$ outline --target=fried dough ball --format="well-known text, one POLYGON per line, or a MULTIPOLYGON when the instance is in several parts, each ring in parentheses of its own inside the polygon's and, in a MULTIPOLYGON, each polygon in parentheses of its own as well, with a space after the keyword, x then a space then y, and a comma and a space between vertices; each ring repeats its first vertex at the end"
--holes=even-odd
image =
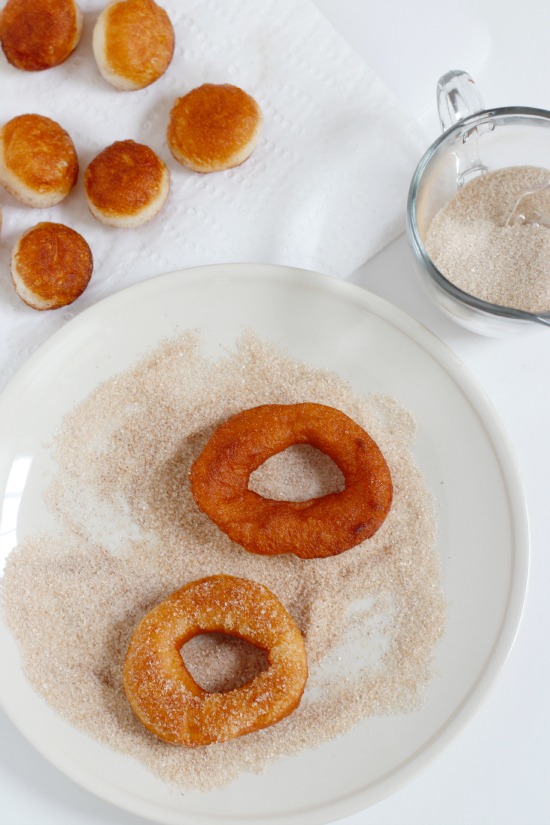
POLYGON ((129 228, 137 227, 150 220, 160 211, 169 194, 170 180, 168 168, 150 147, 128 140, 114 142, 97 155, 87 167, 84 177, 85 196, 91 212, 97 219, 106 224, 118 227, 129 228))
POLYGON ((105 79, 119 90, 130 91, 141 89, 155 82, 165 73, 173 57, 175 39, 174 32, 170 19, 165 11, 152 0, 119 0, 106 7, 97 20, 93 35, 93 51, 100 72, 105 79))
POLYGON ((85 290, 90 280, 93 269, 93 258, 90 248, 84 238, 78 232, 60 223, 42 222, 30 229, 21 236, 13 251, 11 259, 11 274, 15 290, 21 299, 32 308, 38 310, 56 309, 74 302, 85 290))
POLYGON ((82 14, 74 0, 8 0, 0 16, 0 41, 7 60, 18 69, 29 71, 39 71, 54 67, 64 62, 75 49, 80 39, 82 28, 82 14))
POLYGON ((130 642, 123 671, 124 688, 134 712, 148 730, 167 742, 194 747, 225 741, 273 725, 294 711, 300 702, 308 675, 307 660, 303 638, 293 619, 273 593, 260 583, 227 575, 218 575, 191 582, 151 610, 139 623, 130 642), (219 632, 239 637, 266 651, 269 666, 246 684, 226 692, 208 692, 196 683, 183 662, 179 649, 192 638, 204 632, 219 632))
POLYGON ((233 416, 217 428, 192 466, 190 473, 191 491, 199 508, 224 532, 247 551, 264 555, 292 553, 302 558, 321 558, 339 554, 370 538, 384 522, 392 503, 393 489, 389 468, 378 446, 362 427, 342 412, 329 406, 313 403, 284 405, 270 404, 245 410, 233 416), (247 487, 251 473, 272 456, 296 444, 309 444, 329 456, 341 470, 345 480, 344 490, 303 501, 271 500, 260 495, 247 487))
POLYGON ((4 125, 0 131, 0 183, 18 200, 28 206, 42 208, 54 205, 62 201, 69 193, 77 181, 79 168, 77 153, 69 135, 59 124, 49 118, 35 114, 25 114, 16 117, 4 125))
POLYGON ((256 101, 240 88, 227 84, 221 85, 205 84, 177 99, 171 111, 167 135, 168 147, 177 161, 192 170, 205 173, 225 170, 241 164, 250 156, 256 146, 263 120, 261 111, 256 101))

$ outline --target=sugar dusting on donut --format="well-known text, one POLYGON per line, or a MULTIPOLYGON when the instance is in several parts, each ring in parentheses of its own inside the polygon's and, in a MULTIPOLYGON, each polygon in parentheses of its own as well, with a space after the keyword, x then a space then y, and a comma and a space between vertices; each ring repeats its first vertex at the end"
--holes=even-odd
POLYGON ((251 580, 225 575, 215 575, 188 583, 172 594, 143 617, 132 636, 124 665, 124 689, 134 712, 148 730, 164 741, 195 747, 226 741, 273 725, 293 712, 300 703, 307 677, 307 657, 302 636, 296 624, 280 602, 265 586, 251 580), (208 692, 197 684, 185 666, 180 649, 187 641, 204 632, 219 632, 236 635, 266 651, 269 665, 248 682, 227 692, 208 692))
MULTIPOLYGON (((199 337, 188 334, 159 348, 134 368, 103 384, 67 416, 55 438, 56 476, 47 497, 56 532, 29 538, 8 557, 3 588, 5 615, 16 636, 27 676, 35 688, 65 719, 108 746, 137 758, 158 776, 184 790, 220 787, 243 772, 262 770, 273 759, 318 746, 372 715, 403 713, 417 709, 432 673, 433 652, 445 624, 433 503, 412 455, 415 421, 392 397, 362 397, 335 374, 298 363, 254 336, 245 336, 232 351, 216 362, 205 357, 199 337), (380 446, 392 473, 394 496, 391 512, 376 535, 347 552, 328 559, 302 560, 291 555, 259 557, 238 547, 197 509, 187 482, 190 465, 214 429, 236 411, 264 403, 294 403, 305 399, 339 408, 366 429, 380 446), (293 618, 304 636, 310 673, 300 707, 275 726, 226 742, 189 750, 160 742, 135 717, 124 692, 121 672, 133 629, 150 609, 189 581, 221 573, 252 579, 270 588, 293 618)), ((300 499, 337 490, 342 478, 316 451, 305 446, 274 456, 255 472, 250 484, 263 496, 300 499)), ((185 644, 181 653, 194 679, 206 690, 227 690, 266 667, 253 648, 206 636, 185 644)))

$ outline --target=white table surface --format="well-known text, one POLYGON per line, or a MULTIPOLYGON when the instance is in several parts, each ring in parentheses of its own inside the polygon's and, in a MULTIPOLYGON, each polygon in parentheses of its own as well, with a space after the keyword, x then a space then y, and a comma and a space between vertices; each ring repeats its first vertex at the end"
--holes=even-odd
MULTIPOLYGON (((411 257, 404 236, 354 273, 351 280, 389 300, 428 327, 454 350, 473 374, 496 409, 512 441, 523 477, 531 528, 531 571, 527 602, 518 637, 502 675, 475 718, 444 753, 408 785, 377 805, 339 821, 344 825, 538 825, 550 824, 550 599, 549 506, 547 474, 550 463, 548 415, 550 408, 550 332, 542 326, 510 340, 483 339, 452 323, 428 302, 413 275, 411 257)), ((431 0, 385 0, 383 7, 360 0, 317 0, 320 7, 422 123, 430 142, 439 132, 432 98, 437 77, 453 67, 472 72, 488 107, 519 104, 550 108, 550 54, 547 47, 550 15, 548 0, 524 0, 520 4, 505 0, 480 0, 476 3, 439 4, 431 0)), ((138 825, 146 821, 115 808, 71 783, 34 750, 0 711, 0 825, 138 825)))

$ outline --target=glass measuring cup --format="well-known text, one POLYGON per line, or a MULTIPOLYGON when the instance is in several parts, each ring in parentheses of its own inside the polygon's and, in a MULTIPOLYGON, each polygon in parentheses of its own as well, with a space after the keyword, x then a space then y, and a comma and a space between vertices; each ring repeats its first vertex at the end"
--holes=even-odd
POLYGON ((525 107, 485 108, 472 78, 466 72, 450 71, 439 80, 437 90, 437 105, 443 133, 429 148, 419 162, 411 183, 407 205, 407 231, 420 277, 430 296, 438 306, 460 324, 481 334, 497 336, 519 331, 532 323, 550 325, 550 312, 532 313, 516 308, 497 305, 468 294, 449 281, 437 268, 426 252, 425 242, 429 226, 434 216, 456 193, 462 186, 481 174, 512 166, 536 166, 546 168, 550 165, 550 111, 525 107))

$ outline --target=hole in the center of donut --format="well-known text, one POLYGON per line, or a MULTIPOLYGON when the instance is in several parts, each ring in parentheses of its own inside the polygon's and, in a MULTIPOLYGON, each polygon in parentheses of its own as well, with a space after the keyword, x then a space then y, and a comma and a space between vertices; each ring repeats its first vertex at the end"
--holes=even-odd
POLYGON ((248 487, 265 498, 290 501, 304 501, 331 493, 341 492, 345 486, 343 474, 331 458, 319 450, 307 444, 292 446, 266 460, 250 477, 248 487))
POLYGON ((267 655, 265 651, 242 639, 223 633, 204 633, 194 637, 181 647, 180 653, 186 667, 193 678, 202 688, 209 692, 225 692, 240 687, 254 678, 269 666, 267 655))

